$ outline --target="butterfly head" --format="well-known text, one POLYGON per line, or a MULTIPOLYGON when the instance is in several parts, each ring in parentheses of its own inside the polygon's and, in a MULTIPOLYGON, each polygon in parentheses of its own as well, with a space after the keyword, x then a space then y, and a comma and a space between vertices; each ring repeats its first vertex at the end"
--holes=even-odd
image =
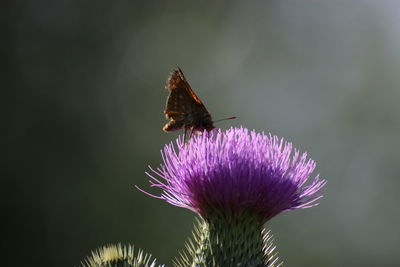
POLYGON ((211 116, 209 113, 205 113, 203 117, 198 123, 198 127, 195 127, 197 131, 198 130, 202 131, 205 130, 210 131, 215 128, 212 121, 211 116))

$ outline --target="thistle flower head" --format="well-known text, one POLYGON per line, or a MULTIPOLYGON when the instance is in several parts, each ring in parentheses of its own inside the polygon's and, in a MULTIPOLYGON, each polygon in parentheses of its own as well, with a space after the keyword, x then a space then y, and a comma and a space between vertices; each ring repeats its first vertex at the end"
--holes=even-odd
POLYGON ((315 162, 307 157, 306 153, 301 154, 297 149, 293 148, 291 143, 270 134, 258 133, 242 128, 232 128, 227 131, 217 130, 199 135, 192 136, 187 144, 181 136, 176 140, 176 144, 167 144, 161 152, 164 163, 157 169, 153 169, 147 174, 150 178, 151 185, 162 189, 161 196, 150 195, 164 200, 173 205, 190 209, 204 217, 211 213, 217 213, 226 215, 247 213, 258 217, 264 222, 283 211, 306 208, 317 205, 317 200, 322 197, 319 192, 326 182, 317 175, 312 179, 310 183, 306 184, 316 166, 315 162))
POLYGON ((162 267, 165 265, 157 265, 155 259, 152 259, 152 256, 143 252, 142 250, 139 250, 137 254, 135 254, 134 247, 130 245, 124 246, 120 244, 114 245, 111 244, 100 247, 93 251, 90 256, 85 259, 81 266, 84 267, 116 267, 120 266, 133 267, 162 267))

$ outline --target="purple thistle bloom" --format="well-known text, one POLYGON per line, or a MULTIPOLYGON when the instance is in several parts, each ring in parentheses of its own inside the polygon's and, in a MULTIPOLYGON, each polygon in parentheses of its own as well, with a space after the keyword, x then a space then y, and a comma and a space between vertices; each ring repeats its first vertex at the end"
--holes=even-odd
POLYGON ((308 185, 305 185, 316 165, 314 161, 307 158, 307 153, 302 154, 289 143, 275 136, 258 133, 242 128, 232 128, 226 131, 218 130, 193 136, 187 144, 181 137, 176 140, 176 146, 168 143, 161 152, 163 160, 163 164, 155 170, 149 167, 154 174, 146 173, 150 178, 151 186, 160 187, 163 191, 160 197, 147 193, 151 196, 162 199, 173 205, 190 209, 204 217, 211 212, 216 212, 229 215, 247 213, 258 217, 265 222, 283 211, 307 208, 317 205, 316 201, 323 196, 318 193, 327 181, 320 179, 318 174, 308 185))

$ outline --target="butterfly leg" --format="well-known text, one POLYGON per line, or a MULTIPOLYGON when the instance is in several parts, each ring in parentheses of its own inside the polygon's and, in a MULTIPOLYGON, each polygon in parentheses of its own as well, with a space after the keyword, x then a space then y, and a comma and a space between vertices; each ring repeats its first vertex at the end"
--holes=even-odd
POLYGON ((183 137, 185 143, 186 141, 187 129, 185 126, 184 131, 184 136, 183 137))
POLYGON ((194 131, 194 127, 191 127, 189 138, 190 141, 190 137, 191 138, 194 131))

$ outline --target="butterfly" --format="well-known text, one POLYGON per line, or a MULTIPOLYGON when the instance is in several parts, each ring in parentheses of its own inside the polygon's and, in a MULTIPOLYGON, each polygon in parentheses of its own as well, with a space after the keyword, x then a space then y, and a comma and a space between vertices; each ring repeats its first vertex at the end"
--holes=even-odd
MULTIPOLYGON (((210 131, 215 128, 210 114, 196 94, 194 93, 186 79, 181 69, 177 66, 171 73, 167 80, 166 89, 169 92, 164 113, 169 121, 162 129, 166 132, 170 132, 182 129, 186 130, 184 136, 186 136, 187 130, 190 130, 190 137, 193 132, 202 132, 205 130, 210 131)), ((227 119, 233 119, 233 117, 227 119)))

